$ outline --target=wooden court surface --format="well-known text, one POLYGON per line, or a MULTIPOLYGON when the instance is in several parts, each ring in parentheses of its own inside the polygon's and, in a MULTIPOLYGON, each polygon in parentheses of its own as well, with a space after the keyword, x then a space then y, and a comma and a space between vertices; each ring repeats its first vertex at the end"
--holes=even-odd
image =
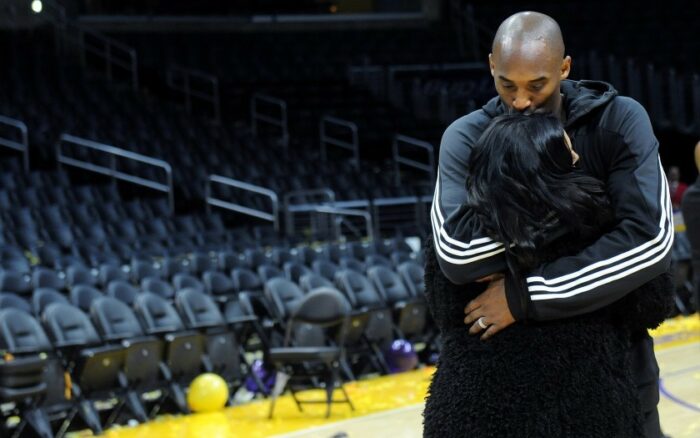
MULTIPOLYGON (((238 437, 267 437, 370 438, 375 437, 410 438, 422 436, 421 417, 425 395, 433 369, 427 368, 411 372, 350 383, 346 387, 358 410, 353 413, 344 405, 334 406, 331 420, 323 419, 324 407, 310 405, 304 413, 299 413, 288 395, 278 401, 275 419, 270 421, 266 418, 268 402, 264 400, 230 408, 212 414, 199 414, 177 417, 163 416, 150 423, 133 428, 115 428, 105 434, 111 438, 181 438, 190 437, 213 438, 238 437)), ((659 409, 664 432, 674 438, 700 438, 700 316, 671 319, 653 333, 657 358, 661 369, 661 398, 659 409)), ((310 391, 306 397, 319 397, 323 393, 310 391)))

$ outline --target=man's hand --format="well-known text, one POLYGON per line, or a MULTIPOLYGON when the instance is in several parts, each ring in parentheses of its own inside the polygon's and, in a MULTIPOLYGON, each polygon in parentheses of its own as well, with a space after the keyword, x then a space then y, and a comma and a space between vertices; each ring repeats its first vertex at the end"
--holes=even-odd
POLYGON ((485 340, 512 324, 515 320, 510 311, 507 302, 505 291, 505 286, 503 276, 499 274, 495 274, 478 281, 490 281, 486 290, 472 301, 468 303, 464 310, 466 316, 464 320, 466 325, 471 325, 469 333, 474 335, 484 331, 481 336, 481 340, 485 340), (483 325, 488 326, 485 330, 479 323, 479 319, 483 325))

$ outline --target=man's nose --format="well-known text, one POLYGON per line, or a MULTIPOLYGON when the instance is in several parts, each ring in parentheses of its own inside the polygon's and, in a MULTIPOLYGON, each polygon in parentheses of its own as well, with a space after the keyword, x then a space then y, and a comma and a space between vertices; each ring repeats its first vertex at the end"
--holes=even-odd
POLYGON ((526 96, 516 96, 512 103, 513 108, 518 111, 523 111, 527 109, 531 106, 532 102, 530 98, 526 96))

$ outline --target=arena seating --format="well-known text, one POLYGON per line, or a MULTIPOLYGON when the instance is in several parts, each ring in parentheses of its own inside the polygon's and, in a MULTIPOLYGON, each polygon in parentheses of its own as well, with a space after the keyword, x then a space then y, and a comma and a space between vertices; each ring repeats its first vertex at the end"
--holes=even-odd
MULTIPOLYGON (((220 215, 201 213, 171 215, 161 197, 127 198, 112 186, 103 183, 75 184, 65 171, 49 170, 24 171, 13 156, 0 161, 13 182, 12 199, 25 199, 23 192, 60 194, 35 203, 18 201, 2 211, 3 231, 0 307, 14 309, 47 333, 49 341, 24 351, 12 345, 13 329, 0 321, 0 350, 16 355, 51 353, 50 370, 64 370, 71 376, 74 399, 54 396, 42 402, 34 396, 4 415, 33 410, 54 429, 90 427, 95 433, 132 418, 144 422, 159 412, 188 412, 184 393, 189 382, 201 372, 212 371, 224 375, 233 393, 252 377, 250 355, 282 347, 289 318, 294 314, 295 304, 319 288, 339 288, 355 308, 350 318, 353 323, 343 347, 342 373, 346 380, 388 371, 382 350, 390 340, 403 335, 419 344, 432 332, 430 326, 415 331, 414 312, 401 309, 425 308, 415 284, 405 283, 395 262, 410 263, 421 258, 400 239, 367 243, 332 243, 291 245, 281 240, 274 246, 263 247, 239 230, 227 229, 220 215), (393 281, 374 284, 364 276, 378 271, 393 281), (52 181, 35 187, 37 181, 52 181)), ((276 355, 275 363, 284 364, 285 356, 276 355)), ((49 376, 45 371, 42 382, 50 387, 49 376)))

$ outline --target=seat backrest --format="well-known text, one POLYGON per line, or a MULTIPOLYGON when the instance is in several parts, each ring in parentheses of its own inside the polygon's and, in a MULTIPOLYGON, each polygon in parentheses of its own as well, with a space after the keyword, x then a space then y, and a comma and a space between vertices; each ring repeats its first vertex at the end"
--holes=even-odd
POLYGON ((160 277, 161 273, 154 265, 150 260, 133 259, 131 265, 131 275, 134 282, 140 283, 142 279, 149 277, 160 277))
POLYGON ((326 243, 321 248, 321 252, 326 259, 334 263, 339 263, 341 257, 346 256, 346 252, 345 248, 342 248, 339 244, 333 243, 326 243))
POLYGON ((113 265, 109 264, 102 264, 99 269, 99 275, 98 273, 99 282, 103 287, 108 285, 113 281, 117 280, 122 281, 128 281, 128 274, 118 266, 113 265))
POLYGON ((233 281, 223 273, 216 271, 206 271, 203 275, 203 281, 207 292, 212 295, 222 295, 231 294, 234 292, 233 281))
POLYGON ((327 260, 314 260, 312 263, 312 270, 318 274, 332 281, 335 277, 336 272, 339 270, 339 267, 335 264, 327 260))
POLYGON ((351 308, 349 302, 340 292, 335 289, 329 288, 319 288, 304 296, 300 300, 296 308, 291 314, 291 319, 298 322, 320 325, 327 325, 336 323, 350 314, 351 308))
POLYGON ((151 292, 161 296, 167 299, 171 298, 175 295, 175 291, 172 285, 166 282, 158 277, 147 277, 142 279, 141 284, 141 289, 146 292, 151 292))
POLYGON ((21 295, 29 293, 32 287, 30 276, 9 270, 0 272, 0 291, 12 292, 21 295))
POLYGON ((293 313, 304 294, 302 290, 294 283, 287 279, 278 277, 270 280, 265 283, 264 293, 267 299, 272 305, 277 318, 284 321, 293 313))
POLYGON ((234 268, 231 273, 231 275, 233 282, 233 287, 237 292, 246 291, 262 291, 262 282, 256 273, 246 268, 234 268))
POLYGON ((90 315, 98 330, 101 334, 104 340, 118 340, 134 338, 143 335, 143 331, 133 311, 123 302, 111 297, 103 297, 95 300, 90 309, 90 315))
POLYGON ((374 308, 383 306, 383 301, 381 297, 369 280, 363 275, 353 270, 347 269, 342 269, 337 272, 335 283, 348 299, 353 308, 367 307, 374 308))
POLYGON ((193 288, 202 291, 206 290, 204 284, 197 278, 187 273, 182 272, 174 275, 172 279, 172 283, 176 291, 181 290, 187 288, 193 288))
POLYGON ((278 266, 282 266, 285 264, 296 260, 296 255, 295 250, 291 250, 286 248, 275 248, 272 250, 271 257, 272 261, 278 266))
POLYGON ((339 264, 341 268, 354 270, 359 273, 363 273, 366 269, 366 265, 362 262, 351 257, 341 257, 339 264))
POLYGON ((63 294, 54 289, 46 288, 37 288, 32 295, 32 313, 37 316, 41 315, 47 306, 53 303, 58 303, 69 304, 68 298, 63 294))
POLYGON ((146 292, 138 295, 135 300, 133 306, 136 314, 140 319, 147 334, 174 332, 184 330, 185 328, 181 318, 171 303, 163 298, 153 293, 146 292))
POLYGON ((128 305, 128 306, 132 306, 139 292, 132 284, 127 281, 121 280, 113 280, 108 284, 107 289, 107 295, 116 299, 128 305))
POLYGON ((53 303, 47 307, 42 315, 42 320, 53 343, 56 348, 80 346, 91 346, 99 343, 100 339, 93 325, 87 315, 78 308, 71 305, 59 303, 53 303))
POLYGON ((368 277, 372 282, 376 289, 387 303, 394 304, 401 301, 409 300, 412 297, 398 275, 387 267, 383 266, 374 266, 368 270, 368 277))
POLYGON ((351 307, 346 298, 338 290, 327 288, 319 288, 299 299, 296 308, 290 316, 286 331, 285 345, 293 344, 299 346, 323 346, 326 338, 330 338, 338 345, 343 345, 347 330, 348 317, 351 307))
POLYGON ((285 262, 283 268, 286 278, 294 282, 299 282, 299 280, 303 275, 312 274, 313 272, 309 268, 302 264, 297 262, 291 261, 285 262))
POLYGON ((401 264, 405 262, 410 261, 412 260, 410 254, 410 253, 402 251, 395 251, 391 253, 390 258, 393 265, 397 267, 401 264))
POLYGON ((190 258, 190 268, 192 273, 200 274, 206 271, 209 271, 217 269, 215 263, 208 254, 204 253, 194 253, 190 258))
POLYGON ((103 296, 103 294, 98 290, 90 286, 84 285, 79 285, 72 288, 70 292, 70 300, 71 304, 79 308, 84 312, 88 312, 94 300, 103 296))
POLYGON ((244 251, 244 258, 247 266, 251 269, 257 269, 258 266, 267 263, 268 259, 265 253, 261 249, 257 248, 249 248, 244 251))
POLYGON ((418 264, 412 261, 408 261, 401 264, 397 267, 397 271, 406 285, 410 293, 415 297, 419 297, 424 296, 425 285, 424 280, 424 268, 418 264))
POLYGON ((365 259, 365 264, 368 269, 374 266, 383 266, 389 268, 393 267, 392 263, 389 259, 384 256, 376 254, 369 254, 365 259))
POLYGON ((218 265, 220 270, 227 272, 231 271, 234 267, 239 267, 242 262, 236 252, 229 250, 225 250, 218 253, 218 265))
POLYGON ((298 261, 307 265, 311 265, 316 259, 318 259, 320 253, 314 249, 308 246, 302 246, 297 248, 297 257, 298 261))
POLYGON ((360 242, 352 242, 347 244, 347 253, 352 257, 358 260, 363 260, 370 254, 375 252, 374 246, 360 242))
POLYGON ((257 267, 257 271, 260 278, 264 283, 274 278, 283 278, 285 277, 284 273, 274 266, 267 264, 263 264, 257 267))
POLYGON ((328 287, 335 288, 334 284, 326 278, 318 274, 312 273, 307 274, 303 275, 299 278, 299 284, 302 289, 307 292, 320 287, 328 287))
POLYGON ((44 287, 58 290, 62 290, 66 288, 65 278, 59 275, 58 273, 51 269, 43 268, 35 268, 32 274, 32 281, 34 288, 40 288, 44 287))
POLYGON ((71 287, 79 285, 95 286, 97 281, 88 268, 80 265, 72 265, 67 268, 66 273, 66 278, 68 283, 71 287))
POLYGON ((223 317, 219 309, 211 297, 194 289, 185 289, 177 292, 175 299, 175 303, 181 315, 186 326, 190 328, 200 328, 218 326, 224 323, 223 317))
POLYGON ((0 292, 0 309, 9 309, 9 308, 21 310, 31 314, 31 307, 29 303, 24 299, 18 295, 14 293, 10 292, 0 292))
POLYGON ((5 350, 12 354, 44 352, 52 349, 50 342, 39 322, 28 313, 17 309, 0 309, 0 349, 5 350))
POLYGON ((165 278, 172 278, 176 275, 181 273, 188 274, 190 273, 190 264, 189 260, 183 257, 166 257, 162 262, 162 267, 161 269, 163 273, 165 278))

